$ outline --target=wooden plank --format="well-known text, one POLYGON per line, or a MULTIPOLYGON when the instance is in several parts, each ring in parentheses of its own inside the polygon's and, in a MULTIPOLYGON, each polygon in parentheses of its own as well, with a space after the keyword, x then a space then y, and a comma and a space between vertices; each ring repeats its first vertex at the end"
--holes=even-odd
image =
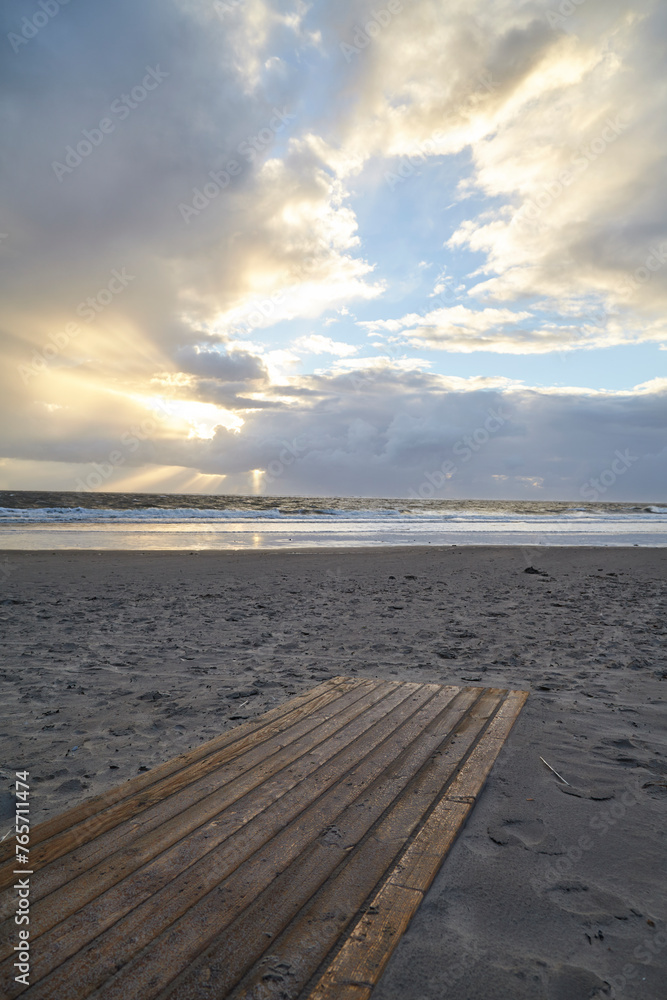
MULTIPOLYGON (((246 954, 259 948, 264 935, 271 934, 270 959, 259 961, 261 955, 254 955, 246 967, 256 963, 242 985, 230 995, 236 999, 260 996, 268 962, 274 966, 290 966, 290 991, 300 992, 383 876, 457 768, 462 755, 473 746, 480 732, 501 701, 501 692, 488 689, 456 727, 444 715, 435 742, 435 751, 407 783, 356 849, 350 852, 337 873, 309 904, 302 871, 288 873, 284 891, 286 898, 283 904, 277 887, 272 887, 269 911, 261 922, 259 913, 253 916, 253 906, 244 916, 244 921, 262 931, 255 938, 255 946, 244 945, 246 954), (285 910, 285 918, 279 926, 278 912, 285 910)), ((230 927, 224 943, 225 961, 216 963, 218 974, 225 978, 223 985, 212 971, 205 980, 220 995, 227 995, 234 983, 230 982, 231 952, 239 949, 244 938, 230 927)), ((352 807, 335 822, 345 845, 354 842, 354 826, 359 823, 352 807)), ((188 979, 188 989, 173 996, 198 998, 205 995, 202 980, 194 990, 194 967, 188 979)))
POLYGON ((485 733, 484 738, 476 748, 460 774, 447 792, 450 798, 470 798, 474 801, 481 791, 482 787, 528 696, 528 691, 513 690, 508 692, 507 698, 485 733))
POLYGON ((403 854, 389 880, 395 884, 426 891, 432 882, 482 789, 496 758, 528 696, 528 691, 510 691, 480 740, 461 768, 418 836, 403 854))
POLYGON ((341 950, 316 986, 308 995, 309 1000, 368 1000, 374 986, 381 976, 392 953, 421 903, 423 896, 421 892, 389 883, 374 899, 367 913, 357 922, 352 933, 341 950))
MULTIPOLYGON (((63 831, 68 831, 76 824, 114 803, 149 786, 159 779, 178 771, 186 766, 243 737, 261 731, 265 726, 328 693, 347 684, 362 683, 357 679, 339 676, 329 679, 267 712, 257 719, 247 721, 184 754, 170 760, 106 792, 90 798, 59 815, 35 826, 31 833, 31 842, 33 846, 63 831)), ((15 842, 13 837, 0 844, 0 865, 15 854, 15 842)))
MULTIPOLYGON (((58 968, 45 980, 50 998, 68 1000, 86 996, 117 970, 120 956, 134 968, 131 958, 164 933, 164 941, 158 949, 148 948, 141 956, 141 964, 157 959, 158 973, 175 968, 183 951, 176 948, 184 939, 199 951, 207 942, 206 932, 210 921, 212 935, 251 900, 298 855, 312 837, 327 827, 341 807, 358 795, 358 786, 339 780, 349 767, 356 764, 357 780, 362 785, 373 780, 386 764, 387 750, 378 758, 377 749, 388 743, 395 757, 423 729, 424 718, 413 719, 437 697, 451 699, 452 691, 445 695, 439 686, 405 685, 412 693, 393 712, 385 714, 370 731, 348 745, 338 755, 255 819, 246 824, 240 834, 227 839, 201 862, 175 876, 172 866, 160 866, 160 857, 140 872, 141 884, 129 879, 69 919, 67 933, 82 933, 89 927, 109 928, 58 968), (163 883, 157 892, 146 875, 155 866, 163 883), (312 828, 313 809, 320 824, 314 834, 312 828), (132 909, 123 920, 118 916, 132 909)), ((144 996, 150 976, 136 978, 136 995, 144 996)), ((49 960, 56 963, 63 955, 56 941, 49 960)), ((131 982, 125 995, 131 996, 131 982)))
MULTIPOLYGON (((257 718, 243 723, 187 752, 127 781, 123 784, 86 800, 63 813, 35 826, 31 833, 31 843, 38 844, 64 831, 69 831, 82 821, 114 804, 139 792, 166 777, 175 773, 227 746, 253 736, 261 738, 270 727, 277 725, 275 732, 292 724, 302 709, 310 711, 309 706, 316 703, 325 704, 333 700, 346 691, 362 683, 361 679, 339 676, 330 679, 274 708, 257 718)), ((14 853, 13 837, 0 844, 0 863, 14 853)))
MULTIPOLYGON (((142 824, 124 824, 117 830, 129 829, 123 838, 119 836, 120 849, 89 869, 76 863, 81 849, 37 873, 31 885, 31 898, 38 897, 31 907, 31 936, 33 940, 145 864, 155 856, 201 828, 202 853, 206 853, 219 840, 223 828, 219 822, 215 840, 207 824, 218 814, 262 785, 263 805, 256 799, 237 813, 231 832, 239 828, 263 808, 313 771, 319 758, 312 752, 331 735, 337 734, 335 739, 326 743, 327 751, 331 755, 357 732, 369 727, 395 704, 403 700, 407 693, 403 688, 389 700, 399 687, 398 682, 377 682, 373 681, 350 692, 335 705, 343 704, 345 710, 326 718, 318 714, 307 717, 311 727, 301 737, 266 759, 261 758, 262 748, 256 748, 254 754, 260 754, 257 765, 204 798, 192 795, 183 803, 183 792, 164 801, 167 806, 175 799, 190 807, 168 819, 174 810, 168 809, 161 817, 158 804, 154 809, 149 831, 141 836, 142 824), (296 765, 286 772, 280 784, 274 789, 269 780, 296 761, 296 765), (54 889, 54 883, 63 887, 40 900, 50 890, 54 889), (356 719, 360 720, 355 728, 348 725, 356 719), (48 879, 52 871, 56 878, 48 879)), ((11 954, 13 937, 10 933, 4 946, 0 945, 0 960, 11 954)), ((174 863, 177 870, 186 867, 186 858, 176 856, 174 863)), ((190 855, 197 841, 192 837, 188 843, 190 855)), ((10 897, 5 905, 6 909, 14 905, 10 897)), ((298 733, 300 725, 290 731, 298 733)), ((191 792, 197 784, 185 790, 191 792)))
MULTIPOLYGON (((238 1000, 271 1000, 306 997, 310 1000, 366 1000, 463 825, 528 693, 336 678, 302 697, 186 755, 69 812, 71 830, 57 817, 36 844, 42 867, 32 876, 31 945, 31 987, 14 984, 11 950, 0 951, 0 994, 36 1000, 201 1000, 215 996, 238 1000)), ((0 930, 12 932, 11 919, 0 930)))
POLYGON ((468 802, 451 801, 445 796, 433 812, 421 832, 398 861, 389 881, 406 888, 425 890, 430 885, 443 862, 445 856, 459 832, 472 807, 472 803, 468 802))
POLYGON ((528 695, 525 691, 511 691, 470 753, 439 803, 435 807, 414 840, 398 860, 385 884, 373 898, 368 911, 357 922, 351 934, 308 995, 308 1000, 339 1000, 347 996, 366 1000, 382 974, 390 956, 419 906, 481 790, 488 774, 528 695))
MULTIPOLYGON (((220 931, 254 899, 260 890, 272 882, 289 863, 299 857, 297 870, 299 881, 304 877, 305 858, 299 858, 307 844, 324 832, 335 821, 340 809, 356 798, 401 751, 418 737, 430 717, 437 715, 444 704, 451 699, 451 692, 444 692, 436 686, 428 686, 427 691, 430 699, 437 692, 437 703, 433 705, 429 702, 410 720, 397 733, 395 723, 386 726, 386 718, 379 723, 390 736, 376 748, 369 760, 359 766, 359 752, 349 747, 345 766, 356 765, 355 772, 346 774, 344 784, 339 780, 333 784, 329 792, 286 829, 221 886, 217 894, 212 894, 190 909, 187 922, 178 921, 165 933, 160 951, 168 955, 167 961, 156 959, 156 954, 147 952, 116 976, 115 989, 105 988, 103 996, 141 996, 148 982, 169 982, 169 961, 174 960, 171 977, 188 961, 183 956, 196 955, 207 941, 205 935, 213 936, 216 922, 220 931)), ((346 853, 335 843, 331 843, 319 858, 309 859, 316 868, 327 862, 333 854, 337 860, 346 853)))
MULTIPOLYGON (((343 682, 321 693, 317 697, 303 702, 267 725, 258 724, 248 733, 234 740, 231 733, 223 734, 226 738, 223 747, 204 755, 197 752, 195 759, 173 770, 169 770, 170 761, 166 763, 167 774, 156 780, 151 770, 149 786, 125 795, 128 784, 136 788, 140 779, 148 779, 144 775, 71 810, 76 825, 64 828, 62 816, 35 827, 31 835, 31 865, 35 871, 67 853, 74 847, 93 839, 162 798, 167 793, 171 793, 186 785, 197 776, 212 770, 280 732, 286 731, 304 715, 309 714, 315 704, 319 706, 332 703, 346 691, 363 683, 361 680, 348 681, 343 678, 343 682), (44 827, 58 831, 46 837, 44 827)), ((6 864, 0 872, 0 890, 12 884, 14 861, 6 864)))
MULTIPOLYGON (((451 733, 454 722, 461 717, 461 707, 473 705, 478 695, 468 691, 462 706, 449 705, 431 724, 431 732, 422 732, 424 744, 409 748, 393 765, 394 779, 385 772, 363 799, 352 802, 336 819, 334 828, 299 855, 295 862, 272 883, 263 896, 245 910, 237 922, 226 929, 201 958, 182 978, 178 988, 168 995, 176 998, 226 994, 277 937, 341 862, 349 864, 352 853, 351 848, 365 836, 369 828, 395 796, 395 788, 405 788, 421 761, 442 744, 443 736, 451 733)), ((362 885, 361 902, 375 885, 374 869, 365 854, 360 865, 352 874, 352 881, 362 885)), ((293 969, 304 963, 307 936, 302 929, 294 931, 298 946, 287 956, 293 969)), ((331 913, 333 925, 339 917, 334 901, 321 904, 324 910, 331 913)), ((314 926, 311 913, 306 910, 302 922, 314 926)), ((340 893, 349 904, 351 889, 344 888, 340 893)), ((323 957, 321 953, 315 963, 315 969, 323 957)), ((396 849, 388 848, 392 859, 396 849)), ((348 919, 355 915, 352 907, 348 919)), ((321 947, 321 936, 316 947, 321 947)), ((260 978, 267 972, 263 968, 260 978)), ((286 944, 283 951, 290 951, 286 944)))
MULTIPOLYGON (((175 872, 180 874, 200 858, 206 865, 206 856, 217 846, 238 834, 236 842, 249 851, 248 824, 288 791, 302 785, 304 779, 348 744, 356 736, 365 732, 394 708, 401 705, 420 685, 400 685, 395 682, 382 682, 379 687, 388 689, 387 696, 366 707, 366 711, 350 718, 342 729, 316 743, 310 742, 300 762, 274 776, 275 780, 261 785, 261 796, 247 794, 237 803, 237 809, 225 811, 211 823, 204 824, 189 838, 177 841, 171 850, 162 851, 161 830, 137 841, 128 852, 123 852, 117 868, 109 858, 96 870, 86 873, 63 890, 45 897, 31 909, 31 938, 42 935, 35 950, 33 969, 35 975, 44 975, 101 933, 103 929, 173 879, 175 872), (106 879, 118 887, 115 892, 102 893, 106 879), (79 905, 90 893, 94 898, 90 905, 79 905), (126 853, 129 857, 126 871, 122 863, 126 853), (149 863, 136 865, 137 857, 149 863)), ((11 974, 11 958, 0 966, 0 987, 11 974)), ((12 946, 12 937, 8 935, 8 946, 12 946)), ((194 821, 199 819, 195 806, 194 821)))
MULTIPOLYGON (((36 873, 31 890, 33 920, 41 933, 47 927, 40 920, 37 900, 65 885, 70 893, 88 871, 85 881, 88 898, 93 898, 111 884, 112 871, 122 868, 126 875, 142 863, 141 846, 146 843, 150 856, 167 847, 201 825, 282 768, 397 688, 398 682, 366 681, 333 702, 301 720, 287 731, 291 741, 285 745, 286 733, 280 733, 187 785, 180 791, 167 795, 135 817, 120 823, 105 834, 69 851, 67 855, 52 862, 36 873), (156 831, 152 840, 149 834, 156 831)), ((57 921, 56 909, 63 910, 59 897, 50 897, 51 925, 57 921)), ((80 896, 76 906, 81 906, 86 900, 80 896)))

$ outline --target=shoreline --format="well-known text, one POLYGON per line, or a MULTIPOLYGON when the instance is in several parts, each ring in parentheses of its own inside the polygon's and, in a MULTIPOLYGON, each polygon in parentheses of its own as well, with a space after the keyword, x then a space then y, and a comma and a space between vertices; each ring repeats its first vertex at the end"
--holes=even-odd
POLYGON ((0 546, 0 558, 17 556, 22 558, 65 555, 70 556, 80 555, 84 557, 100 556, 133 558, 137 556, 165 557, 182 557, 191 555, 219 558, 227 556, 263 558, 269 556, 278 558, 282 555, 360 555, 377 555, 385 551, 398 554, 429 552, 449 552, 454 549, 518 552, 529 550, 536 553, 566 550, 594 553, 607 550, 630 552, 638 548, 642 551, 663 552, 667 545, 610 545, 602 546, 594 545, 498 544, 480 543, 476 545, 453 543, 438 545, 429 545, 335 546, 315 545, 308 547, 257 548, 239 549, 199 549, 193 550, 161 548, 157 549, 83 549, 77 548, 59 549, 5 549, 0 546))
POLYGON ((8 778, 23 767, 31 772, 33 822, 38 822, 187 750, 335 674, 478 686, 526 688, 531 694, 466 826, 373 993, 380 1000, 469 1000, 470 996, 512 996, 520 1000, 572 1000, 613 995, 661 998, 667 957, 667 907, 656 875, 663 863, 667 806, 666 643, 667 552, 662 547, 446 546, 251 551, 49 551, 0 551, 0 570, 8 557, 11 572, 0 584, 3 719, 2 834, 7 830, 8 778), (540 755, 568 780, 567 788, 539 761, 540 755))
POLYGON ((583 550, 588 551, 640 549, 644 551, 667 551, 667 536, 664 542, 607 542, 598 544, 573 542, 553 542, 535 541, 533 537, 522 541, 506 542, 470 541, 439 543, 423 542, 404 543, 350 544, 349 539, 338 543, 286 544, 281 538, 274 545, 265 547, 255 544, 197 548, 190 544, 172 548, 162 545, 154 547, 112 547, 94 546, 7 548, 0 542, 0 560, 15 556, 73 554, 101 555, 156 556, 161 554, 176 556, 196 555, 200 556, 208 554, 215 556, 249 554, 262 555, 334 553, 341 555, 346 553, 375 554, 385 551, 401 552, 461 549, 507 550, 539 552, 552 550, 583 550))

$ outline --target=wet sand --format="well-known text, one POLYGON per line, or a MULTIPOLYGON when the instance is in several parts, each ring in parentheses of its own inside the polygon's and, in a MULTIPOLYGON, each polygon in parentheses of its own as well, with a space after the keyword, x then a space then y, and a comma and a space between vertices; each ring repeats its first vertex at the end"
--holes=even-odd
POLYGON ((662 998, 667 967, 664 830, 667 824, 666 585, 667 549, 429 548, 177 554, 168 553, 18 552, 0 554, 1 681, 2 834, 11 828, 10 778, 18 768, 31 771, 33 820, 42 820, 200 743, 334 674, 526 688, 532 693, 489 778, 485 791, 373 995, 376 1000, 501 1000, 582 1000, 595 997, 662 998), (571 783, 564 786, 538 759, 541 755, 571 783))

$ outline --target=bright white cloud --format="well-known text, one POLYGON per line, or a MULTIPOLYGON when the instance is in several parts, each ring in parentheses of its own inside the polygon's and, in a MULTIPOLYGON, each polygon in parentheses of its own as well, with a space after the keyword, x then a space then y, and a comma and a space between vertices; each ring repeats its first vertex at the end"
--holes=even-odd
POLYGON ((317 334, 312 334, 308 336, 299 338, 295 340, 292 346, 296 351, 301 353, 324 354, 334 355, 340 357, 347 357, 353 355, 358 352, 358 347, 342 342, 335 341, 328 337, 317 334))

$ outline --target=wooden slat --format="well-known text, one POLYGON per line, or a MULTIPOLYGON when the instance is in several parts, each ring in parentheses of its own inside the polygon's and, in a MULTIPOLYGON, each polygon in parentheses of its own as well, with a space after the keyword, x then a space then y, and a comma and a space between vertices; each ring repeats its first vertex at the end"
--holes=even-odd
MULTIPOLYGON (((476 701, 476 692, 466 692, 458 707, 453 703, 442 712, 432 725, 432 731, 426 734, 424 744, 410 746, 394 764, 392 770, 397 772, 394 787, 389 787, 386 779, 352 802, 335 818, 335 827, 311 844, 269 887, 210 947, 190 970, 182 976, 177 988, 165 995, 176 998, 218 995, 226 995, 247 969, 278 936, 301 906, 305 905, 337 866, 351 857, 353 845, 363 839, 369 828, 392 800, 396 789, 406 785, 417 764, 442 742, 443 734, 449 732, 457 718, 476 701)), ((305 938, 301 938, 297 950, 303 956, 305 938)), ((362 900, 375 883, 371 881, 362 895, 362 900)))
MULTIPOLYGON (((389 700, 399 686, 397 682, 370 682, 350 692, 335 705, 345 709, 329 717, 317 714, 308 718, 310 725, 308 731, 300 735, 305 722, 290 731, 300 737, 266 759, 261 758, 262 748, 272 749, 270 741, 243 758, 254 763, 255 755, 260 755, 254 767, 244 771, 235 779, 221 781, 222 787, 202 798, 201 781, 185 790, 192 793, 186 799, 182 791, 159 804, 165 807, 161 816, 159 806, 154 807, 148 831, 142 834, 143 824, 125 823, 116 829, 126 832, 118 838, 121 849, 89 868, 79 863, 78 855, 93 845, 74 851, 66 859, 53 863, 35 875, 31 896, 39 899, 31 907, 31 935, 33 939, 77 911, 87 903, 173 845, 201 828, 202 853, 206 853, 219 840, 222 829, 220 823, 213 839, 208 823, 218 814, 260 786, 267 805, 272 787, 269 779, 294 762, 300 762, 286 773, 273 798, 277 798, 313 770, 317 759, 313 750, 329 736, 337 733, 336 740, 326 743, 332 755, 336 747, 349 741, 353 731, 348 724, 361 716, 357 728, 364 729, 406 696, 405 689, 389 700), (50 889, 54 882, 63 888, 46 896, 44 881, 50 889), (51 872, 58 877, 49 880, 51 872), (178 802, 180 812, 173 807, 178 802)), ((244 806, 231 830, 237 829, 252 817, 250 806, 244 806)), ((13 937, 8 935, 6 945, 0 947, 0 959, 11 953, 13 937)), ((174 862, 177 869, 186 867, 186 859, 177 857, 174 862)), ((190 855, 195 842, 194 836, 187 842, 190 855)), ((221 769, 222 778, 229 779, 229 771, 221 769)), ((255 812, 261 811, 254 801, 255 812)), ((205 780, 213 785, 211 776, 205 780)))
POLYGON ((387 884, 371 905, 368 912, 359 920, 341 952, 321 982, 308 996, 308 1000, 368 1000, 374 986, 381 976, 392 953, 422 901, 424 895, 419 891, 393 884, 387 884))
MULTIPOLYGON (((113 789, 90 798, 59 815, 35 826, 31 832, 31 842, 33 846, 63 831, 68 831, 83 820, 153 784, 157 780, 175 772, 225 746, 253 733, 259 733, 270 723, 292 714, 295 710, 312 702, 323 695, 327 695, 339 688, 361 683, 361 680, 338 676, 330 679, 263 714, 260 718, 243 723, 188 752, 159 765, 113 789)), ((15 840, 13 836, 0 844, 0 864, 15 855, 15 840)))
MULTIPOLYGON (((197 859, 207 866, 210 851, 236 835, 233 844, 249 851, 251 822, 289 790, 303 785, 303 779, 348 744, 355 734, 365 732, 378 720, 407 699, 419 685, 404 686, 393 682, 382 682, 382 687, 388 689, 386 698, 367 706, 367 711, 356 718, 348 719, 345 728, 319 743, 311 741, 311 749, 298 766, 278 774, 274 783, 267 782, 260 787, 261 797, 247 795, 240 800, 236 809, 224 811, 218 820, 205 824, 188 838, 177 842, 171 849, 159 853, 160 841, 153 841, 154 833, 139 840, 129 852, 130 861, 123 877, 122 866, 115 868, 111 858, 95 871, 86 873, 62 891, 51 894, 36 904, 31 913, 31 924, 41 936, 35 949, 34 967, 35 975, 45 975, 116 921, 173 880, 174 872, 184 873, 197 859), (139 856, 145 847, 149 861, 135 870, 135 850, 139 856), (108 880, 116 887, 103 893, 106 864, 110 868, 108 880), (91 893, 94 899, 86 905, 77 905, 91 893), (150 853, 153 843, 157 844, 156 852, 150 853)), ((0 965, 0 989, 11 976, 12 958, 0 965)), ((289 806, 281 811, 289 815, 289 806)), ((280 826, 280 816, 275 822, 280 826)))
POLYGON ((528 696, 528 691, 511 691, 486 730, 483 740, 478 743, 436 807, 419 835, 403 854, 389 880, 396 884, 424 891, 430 886, 455 838, 460 831, 480 792, 498 754, 528 696))
MULTIPOLYGON (((122 870, 125 875, 142 864, 142 845, 146 845, 145 861, 199 827, 281 769, 396 689, 399 682, 368 681, 298 722, 288 732, 291 741, 285 745, 285 733, 278 734, 189 784, 179 791, 162 799, 135 817, 120 823, 110 831, 72 850, 64 857, 48 864, 35 875, 31 891, 33 923, 40 933, 60 919, 63 905, 59 896, 49 896, 47 907, 51 922, 43 923, 37 901, 66 884, 68 895, 84 882, 88 899, 93 898, 114 882, 112 872, 122 870)), ((87 901, 80 895, 72 910, 87 901)))
MULTIPOLYGON (((11 945, 0 952, 0 994, 32 1000, 197 1000, 221 996, 236 1000, 275 1000, 309 996, 313 1000, 366 1000, 468 815, 528 693, 335 678, 262 717, 77 808, 40 827, 34 855, 41 866, 31 880, 31 987, 15 984, 11 945)), ((5 943, 14 942, 11 916, 0 929, 5 943)), ((12 891, 6 892, 2 911, 11 914, 12 891)))
POLYGON ((395 865, 387 881, 373 898, 367 912, 357 922, 351 934, 312 990, 308 994, 308 1000, 340 1000, 345 997, 368 1000, 393 951, 419 906, 482 788, 485 780, 528 695, 526 691, 511 691, 502 705, 417 836, 395 865))
MULTIPOLYGON (((270 962, 275 965, 290 964, 290 988, 300 991, 317 969, 325 952, 330 950, 384 874, 456 769, 462 755, 473 746, 479 733, 500 703, 501 692, 487 690, 456 727, 452 728, 451 719, 444 714, 439 726, 433 728, 435 755, 429 757, 392 802, 364 840, 347 857, 337 873, 309 905, 300 871, 296 885, 296 870, 287 890, 288 915, 283 927, 276 927, 278 894, 272 886, 269 916, 272 927, 260 925, 263 931, 271 931, 274 940, 286 924, 292 921, 282 937, 270 949, 270 962)), ((254 997, 261 988, 267 965, 261 961, 233 995, 237 999, 254 997)), ((355 829, 362 834, 353 806, 336 821, 345 845, 354 842, 355 829)), ((219 989, 213 975, 205 977, 222 996, 227 994, 229 986, 229 958, 220 973, 227 978, 223 987, 219 989)), ((205 986, 200 980, 200 990, 183 991, 175 996, 205 997, 205 986)), ((225 941, 225 952, 228 957, 233 938, 233 934, 225 941)))
POLYGON ((406 888, 425 890, 432 882, 444 859, 445 855, 453 843, 472 807, 472 802, 453 801, 446 795, 432 813, 420 834, 400 858, 389 881, 406 888))
MULTIPOLYGON (((113 984, 101 991, 101 998, 141 998, 148 983, 168 983, 175 971, 195 957, 217 928, 221 930, 256 897, 259 891, 276 878, 291 862, 296 861, 294 878, 300 883, 307 877, 309 867, 314 869, 314 879, 321 881, 328 873, 332 856, 338 861, 342 852, 337 843, 327 845, 329 849, 311 854, 307 846, 338 821, 339 810, 357 798, 357 818, 363 829, 372 819, 373 804, 381 811, 385 803, 376 801, 375 778, 393 761, 412 748, 430 719, 438 716, 453 694, 430 684, 419 691, 420 699, 429 698, 397 731, 395 723, 387 727, 385 718, 381 724, 390 734, 354 772, 346 771, 350 764, 359 765, 359 753, 347 750, 329 794, 317 801, 234 874, 220 888, 222 895, 210 895, 190 910, 186 921, 178 920, 163 936, 159 950, 163 958, 156 960, 159 951, 144 956, 117 975, 113 984), (198 921, 193 925, 193 915, 198 921)), ((389 801, 391 792, 384 790, 389 801)))
POLYGON ((449 791, 449 796, 476 799, 482 787, 528 696, 528 691, 509 691, 505 701, 484 735, 483 741, 476 747, 467 763, 449 791))
MULTIPOLYGON (((330 811, 336 807, 336 795, 354 798, 357 793, 339 785, 341 773, 387 740, 396 745, 395 753, 399 753, 405 740, 413 739, 424 723, 409 725, 411 716, 443 690, 437 686, 404 685, 409 696, 396 708, 382 717, 371 730, 352 742, 311 776, 246 825, 238 834, 227 838, 201 862, 174 876, 174 868, 158 859, 139 872, 140 882, 129 878, 69 919, 66 931, 71 936, 68 947, 74 947, 76 934, 84 934, 92 927, 109 929, 48 977, 49 996, 74 1000, 102 982, 117 969, 119 952, 128 961, 177 921, 176 939, 191 937, 200 948, 206 943, 205 932, 208 907, 213 911, 211 918, 214 922, 233 912, 232 903, 236 889, 238 907, 251 892, 251 900, 274 876, 274 859, 279 869, 295 858, 310 835, 307 822, 299 829, 300 814, 329 789, 330 811), (255 851, 252 862, 239 867, 255 851), (149 876, 154 871, 159 881, 153 882, 149 876), (187 921, 180 920, 187 912, 187 921)), ((162 945, 159 950, 165 966, 178 960, 176 946, 162 945)), ((54 942, 47 961, 54 962, 62 956, 61 942, 54 942)), ((374 778, 382 769, 382 761, 375 761, 374 778)), ((142 955, 142 963, 152 959, 152 950, 142 955)), ((329 814, 323 809, 322 825, 329 823, 329 814)), ((138 985, 139 997, 146 985, 143 979, 138 985)))
MULTIPOLYGON (((221 759, 229 759, 279 732, 285 731, 314 709, 333 702, 347 691, 363 683, 363 680, 340 677, 319 686, 314 697, 300 696, 254 720, 239 726, 181 756, 156 767, 96 797, 86 800, 65 813, 34 827, 31 833, 31 846, 44 845, 33 850, 31 861, 35 866, 41 866, 58 855, 53 849, 54 842, 63 843, 66 849, 91 839, 110 827, 125 812, 129 813, 158 798, 161 790, 168 786, 164 782, 187 783, 193 767, 210 765, 215 766, 216 754, 222 753, 221 759)), ((5 868, 10 869, 14 862, 8 862, 0 871, 0 888, 4 887, 5 868)), ((12 839, 7 842, 6 853, 13 843, 12 839)))
MULTIPOLYGON (((357 680, 342 683, 320 693, 317 698, 308 700, 267 725, 256 725, 252 731, 234 740, 227 733, 223 746, 206 755, 197 752, 196 758, 185 765, 171 770, 167 761, 167 775, 156 781, 153 775, 150 786, 121 796, 131 783, 136 787, 140 779, 134 779, 119 788, 96 798, 98 811, 91 815, 92 805, 86 802, 72 810, 75 826, 58 830, 58 819, 34 827, 31 836, 30 863, 35 871, 78 846, 91 840, 164 797, 184 787, 191 781, 243 753, 279 732, 284 732, 297 723, 304 714, 310 714, 314 706, 320 707, 333 702, 346 691, 363 683, 357 680), (57 830, 53 836, 44 837, 44 828, 57 830)), ((12 883, 14 862, 6 864, 0 873, 0 890, 12 883)))

